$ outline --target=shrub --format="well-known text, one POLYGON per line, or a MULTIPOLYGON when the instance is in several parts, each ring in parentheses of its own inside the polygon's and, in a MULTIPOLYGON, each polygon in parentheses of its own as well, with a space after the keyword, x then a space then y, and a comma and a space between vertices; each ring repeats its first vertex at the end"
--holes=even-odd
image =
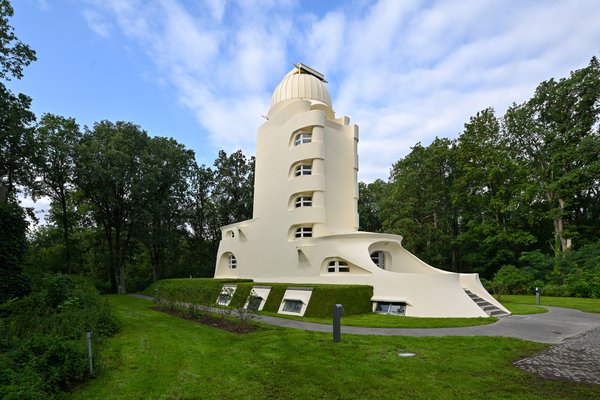
POLYGON ((23 274, 21 265, 27 246, 26 234, 27 230, 27 223, 22 208, 17 204, 10 200, 6 203, 0 202, 0 304, 5 302, 13 298, 21 297, 29 292, 29 281, 23 274))
POLYGON ((268 297, 263 308, 264 311, 276 313, 279 309, 282 300, 288 285, 272 285, 272 287, 268 297))
POLYGON ((102 339, 118 332, 119 328, 118 320, 107 303, 99 297, 98 293, 92 285, 82 278, 63 275, 53 275, 41 278, 31 295, 5 303, 0 308, 1 322, 0 330, 0 398, 5 399, 29 398, 33 399, 50 397, 62 391, 69 390, 88 378, 88 362, 85 341, 85 331, 93 330, 96 344, 96 352, 100 348, 102 339))
POLYGON ((344 309, 344 315, 360 314, 372 312, 372 304, 370 299, 373 295, 373 288, 370 286, 348 285, 330 285, 326 286, 315 286, 308 306, 304 315, 308 317, 331 317, 333 313, 333 308, 335 304, 342 304, 344 309))
POLYGON ((495 292, 499 294, 525 294, 531 291, 533 281, 533 277, 529 274, 512 265, 503 265, 495 275, 492 281, 492 287, 495 292))

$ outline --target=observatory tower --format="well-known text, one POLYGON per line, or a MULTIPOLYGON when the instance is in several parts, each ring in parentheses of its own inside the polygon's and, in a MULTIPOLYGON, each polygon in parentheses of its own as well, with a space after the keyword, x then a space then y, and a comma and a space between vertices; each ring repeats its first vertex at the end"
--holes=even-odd
POLYGON ((223 226, 216 264, 215 278, 248 278, 258 282, 274 282, 300 284, 350 284, 371 285, 373 289, 372 303, 374 311, 429 317, 484 317, 490 315, 477 302, 485 301, 497 311, 509 312, 482 287, 477 274, 456 274, 431 267, 403 248, 401 236, 358 231, 357 201, 358 197, 357 173, 358 169, 358 126, 350 124, 348 116, 336 118, 324 75, 305 65, 297 63, 274 90, 266 121, 257 131, 253 219, 223 226))

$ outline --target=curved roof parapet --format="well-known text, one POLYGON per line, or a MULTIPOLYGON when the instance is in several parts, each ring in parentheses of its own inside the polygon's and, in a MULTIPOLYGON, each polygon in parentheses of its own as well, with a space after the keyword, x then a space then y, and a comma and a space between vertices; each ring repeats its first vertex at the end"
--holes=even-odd
POLYGON ((280 102, 291 99, 308 99, 320 102, 332 107, 331 97, 326 86, 327 81, 324 79, 324 75, 313 69, 303 64, 299 63, 286 75, 276 88, 272 96, 271 103, 271 107, 280 102))

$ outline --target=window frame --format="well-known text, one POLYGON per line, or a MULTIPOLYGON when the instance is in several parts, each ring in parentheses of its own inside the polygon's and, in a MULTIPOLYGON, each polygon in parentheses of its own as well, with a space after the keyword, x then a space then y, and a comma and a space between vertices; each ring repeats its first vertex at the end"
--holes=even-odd
POLYGON ((307 176, 312 175, 312 164, 313 163, 309 164, 302 163, 297 165, 294 170, 294 174, 296 177, 303 176, 307 176))
POLYGON ((381 302, 377 301, 375 308, 375 313, 387 315, 405 316, 407 304, 404 302, 381 302))
POLYGON ((294 203, 296 208, 308 207, 312 207, 312 196, 300 195, 302 196, 297 196, 294 203))
POLYGON ((302 300, 292 299, 283 299, 284 303, 281 311, 299 314, 301 314, 304 303, 302 300), (289 307, 287 306, 290 305, 289 307))
POLYGON ((298 239, 303 238, 311 238, 313 234, 313 227, 311 226, 301 226, 297 228, 296 228, 294 232, 294 238, 298 239))
POLYGON ((304 144, 311 143, 312 141, 312 132, 311 132, 302 131, 297 133, 294 137, 294 146, 298 146, 304 144))
POLYGON ((328 263, 327 268, 327 272, 330 273, 348 273, 350 272, 350 268, 347 262, 342 260, 332 260, 328 263))
POLYGON ((237 259, 234 254, 230 254, 229 256, 228 263, 229 269, 237 269, 238 265, 238 263, 237 259))
POLYGON ((385 270, 385 252, 381 250, 376 250, 370 253, 370 255, 371 261, 378 267, 385 270), (376 262, 375 258, 376 259, 378 260, 376 262), (377 254, 377 256, 373 255, 377 254))

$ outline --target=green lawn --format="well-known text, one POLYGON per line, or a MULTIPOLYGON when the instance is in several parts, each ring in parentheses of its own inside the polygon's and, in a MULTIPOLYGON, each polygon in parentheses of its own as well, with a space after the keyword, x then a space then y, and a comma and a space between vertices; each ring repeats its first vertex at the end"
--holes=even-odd
MULTIPOLYGON (((600 299, 586 298, 560 297, 541 296, 541 305, 554 306, 559 307, 572 308, 587 312, 600 313, 600 299)), ((534 295, 502 295, 500 296, 494 296, 501 302, 504 304, 513 304, 536 305, 536 299, 534 295)))
POLYGON ((430 338, 387 337, 344 335, 341 343, 333 344, 330 334, 286 329, 266 326, 254 333, 240 336, 151 310, 151 302, 126 296, 108 296, 123 322, 123 331, 106 342, 106 350, 99 361, 100 376, 68 397, 74 399, 392 399, 469 399, 492 398, 515 399, 588 399, 600 397, 600 386, 545 380, 522 371, 512 365, 513 361, 543 349, 544 345, 514 339, 485 337, 452 337, 430 338), (398 357, 399 352, 414 352, 417 356, 409 358, 398 357))
POLYGON ((545 308, 534 305, 528 304, 524 304, 517 302, 512 301, 509 299, 505 299, 503 295, 501 303, 513 314, 518 315, 532 314, 545 313, 549 311, 545 308))
MULTIPOLYGON (((342 316, 342 325, 351 326, 387 328, 437 328, 460 327, 483 325, 490 324, 496 322, 498 318, 426 318, 386 315, 373 313, 369 314, 362 314, 342 316)), ((332 325, 332 318, 301 317, 272 313, 263 312, 262 314, 297 320, 332 325)))

